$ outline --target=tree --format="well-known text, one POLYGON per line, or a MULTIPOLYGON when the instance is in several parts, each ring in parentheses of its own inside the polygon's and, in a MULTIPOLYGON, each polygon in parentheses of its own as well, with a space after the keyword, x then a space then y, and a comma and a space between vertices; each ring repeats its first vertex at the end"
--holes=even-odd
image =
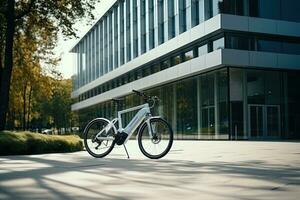
POLYGON ((72 88, 72 83, 70 79, 68 79, 64 80, 58 81, 53 91, 53 96, 51 102, 52 106, 51 104, 52 111, 51 113, 53 117, 54 124, 58 129, 62 128, 66 128, 71 126, 71 116, 72 118, 71 109, 71 104, 72 104, 70 96, 72 88))
MULTIPOLYGON (((46 41, 45 45, 53 45, 56 41, 49 40, 49 36, 53 38, 58 35, 58 30, 62 32, 66 37, 76 36, 73 26, 77 19, 87 16, 93 19, 93 15, 91 11, 94 9, 94 4, 99 0, 82 0, 78 1, 68 0, 59 0, 55 1, 43 0, 2 0, 0 3, 0 27, 1 31, 0 38, 0 48, 2 44, 0 55, 0 131, 5 128, 7 114, 9 101, 9 94, 12 74, 14 63, 14 38, 20 33, 26 33, 26 30, 31 30, 26 35, 38 41, 46 41)), ((49 52, 49 48, 43 49, 37 47, 35 56, 40 56, 46 58, 49 52)))

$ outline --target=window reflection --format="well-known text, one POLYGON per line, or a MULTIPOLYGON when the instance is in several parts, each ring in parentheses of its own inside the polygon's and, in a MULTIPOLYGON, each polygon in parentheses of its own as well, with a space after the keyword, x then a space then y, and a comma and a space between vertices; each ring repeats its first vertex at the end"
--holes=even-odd
POLYGON ((224 41, 224 37, 221 38, 214 41, 213 42, 213 50, 224 49, 225 46, 224 41))

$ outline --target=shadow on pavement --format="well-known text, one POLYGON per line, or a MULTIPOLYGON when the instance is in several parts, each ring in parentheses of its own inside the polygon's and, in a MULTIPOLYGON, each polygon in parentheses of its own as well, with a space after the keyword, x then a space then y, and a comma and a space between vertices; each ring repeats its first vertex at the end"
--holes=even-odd
MULTIPOLYGON (((80 156, 69 161, 63 160, 63 156, 58 160, 54 160, 33 156, 16 156, 12 157, 2 157, 0 164, 8 164, 14 169, 0 174, 0 199, 5 196, 5 199, 18 199, 22 198, 35 199, 41 199, 46 192, 51 194, 50 198, 57 199, 64 199, 85 198, 69 192, 64 192, 58 187, 53 187, 53 184, 64 186, 72 190, 79 190, 83 193, 89 193, 97 199, 101 198, 110 200, 117 199, 139 199, 143 197, 133 194, 125 197, 118 194, 110 194, 92 186, 93 180, 89 180, 92 184, 89 186, 84 186, 79 183, 55 179, 50 177, 59 176, 64 173, 78 173, 87 174, 91 176, 113 179, 115 181, 107 181, 107 186, 121 187, 125 183, 154 187, 178 188, 181 190, 191 190, 184 185, 193 184, 195 174, 202 176, 206 176, 212 174, 235 178, 245 178, 255 180, 262 180, 285 185, 300 185, 300 168, 296 168, 289 165, 275 165, 257 160, 249 160, 241 162, 212 162, 204 163, 185 160, 169 160, 165 159, 157 160, 145 160, 129 159, 131 160, 113 158, 97 159, 84 156, 80 156), (19 179, 31 179, 42 189, 35 192, 23 192, 21 186, 7 187, 1 183, 19 179), (19 171, 14 166, 25 160, 43 166, 30 169, 30 168, 19 171), (136 173, 141 175, 138 177, 133 177, 127 174, 136 173), (169 181, 160 181, 160 177, 169 178, 169 181), (180 178, 180 184, 172 180, 180 178)), ((285 190, 282 188, 269 188, 257 186, 243 186, 231 181, 230 183, 220 183, 224 187, 238 187, 246 189, 267 190, 285 190)), ((4 169, 0 166, 0 171, 4 169)), ((95 186, 98 183, 94 182, 95 186)))

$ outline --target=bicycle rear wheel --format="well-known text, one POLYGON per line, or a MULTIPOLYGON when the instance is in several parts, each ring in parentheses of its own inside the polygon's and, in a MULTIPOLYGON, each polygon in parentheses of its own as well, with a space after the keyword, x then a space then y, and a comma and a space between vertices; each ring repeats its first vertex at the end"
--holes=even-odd
POLYGON ((108 126, 109 122, 103 119, 99 118, 97 118, 88 123, 84 131, 84 144, 86 149, 88 153, 94 157, 99 158, 105 157, 107 155, 111 152, 114 147, 115 143, 114 137, 116 133, 115 132, 113 128, 107 129, 107 124, 108 126), (101 139, 97 139, 96 136, 98 133, 102 133, 100 135, 101 139))
POLYGON ((168 123, 164 120, 161 118, 152 118, 149 123, 152 130, 153 136, 151 137, 149 133, 149 128, 146 122, 143 124, 138 135, 138 141, 139 147, 142 153, 147 157, 151 159, 157 159, 161 158, 167 154, 171 148, 173 143, 173 133, 172 129, 168 123))

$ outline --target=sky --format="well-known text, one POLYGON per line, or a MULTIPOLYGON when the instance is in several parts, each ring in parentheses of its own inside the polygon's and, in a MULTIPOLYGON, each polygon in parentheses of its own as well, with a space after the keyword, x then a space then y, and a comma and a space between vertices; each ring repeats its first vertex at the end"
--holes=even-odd
MULTIPOLYGON (((55 55, 61 57, 61 60, 57 68, 62 74, 64 78, 70 78, 73 74, 74 68, 74 63, 72 57, 72 53, 69 53, 70 49, 80 40, 77 38, 68 39, 64 38, 60 33, 58 43, 55 49, 54 50, 55 55)), ((87 19, 83 19, 79 20, 78 21, 74 26, 78 31, 76 32, 78 37, 80 38, 89 30, 99 17, 99 12, 101 5, 100 3, 97 3, 95 7, 97 8, 93 11, 95 18, 95 20, 91 22, 87 23, 87 19)))

